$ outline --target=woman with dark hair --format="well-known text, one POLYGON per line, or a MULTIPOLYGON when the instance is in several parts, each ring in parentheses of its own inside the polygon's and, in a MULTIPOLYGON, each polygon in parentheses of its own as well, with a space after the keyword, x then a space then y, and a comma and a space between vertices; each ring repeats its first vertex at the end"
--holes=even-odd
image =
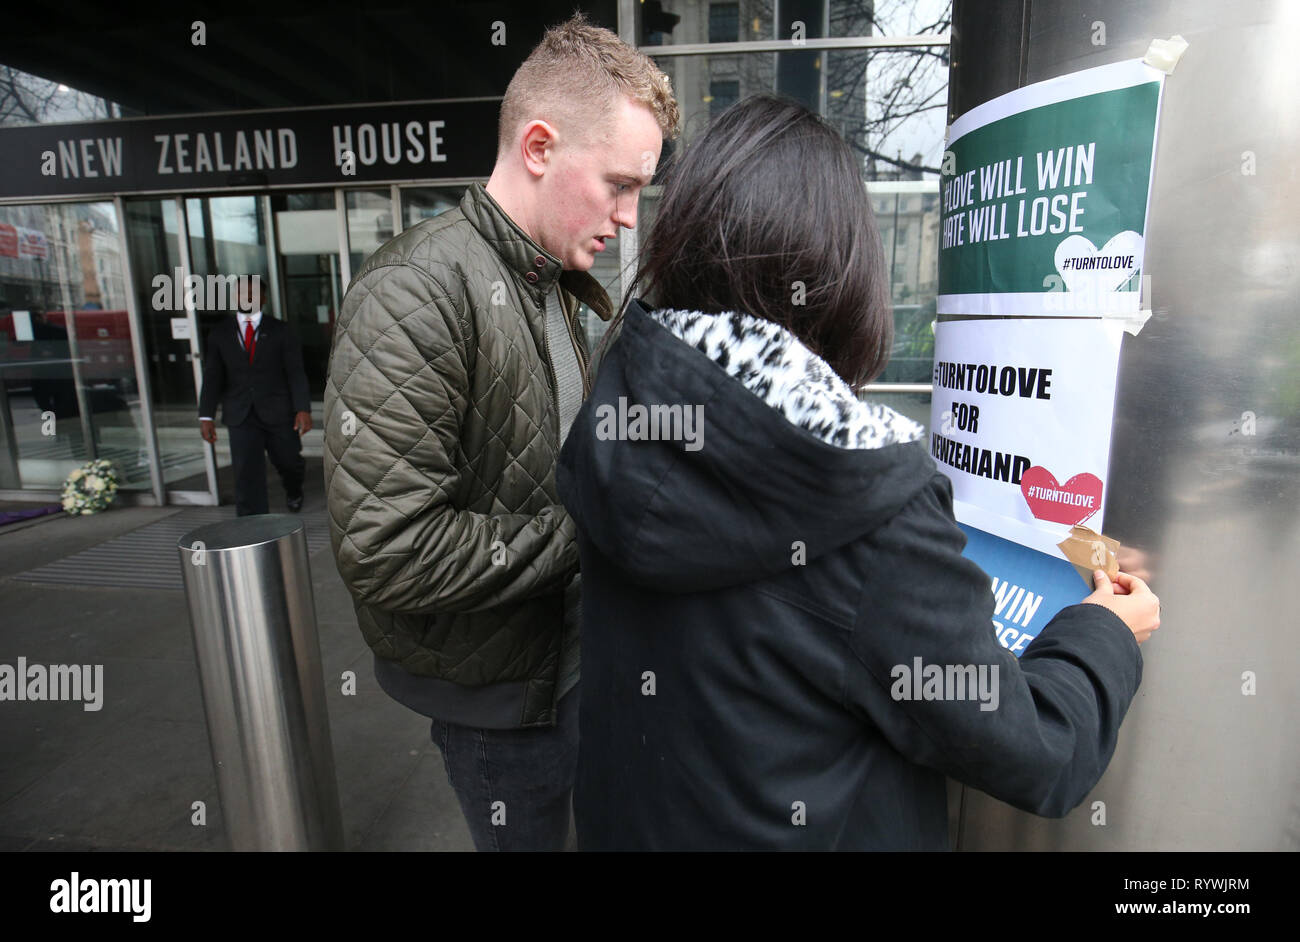
POLYGON ((823 120, 796 103, 762 95, 732 106, 681 156, 670 177, 636 277, 648 300, 631 302, 560 456, 558 491, 578 524, 583 594, 580 750, 573 806, 581 849, 948 849, 945 774, 1037 815, 1062 816, 1079 804, 1103 773, 1142 673, 1138 644, 1158 626, 1158 601, 1140 579, 1096 574, 1097 591, 1056 615, 1018 660, 993 637, 991 580, 961 553, 965 538, 953 520, 950 484, 929 456, 921 427, 883 405, 862 402, 855 393, 883 368, 892 336, 888 274, 868 198, 847 145, 823 120))

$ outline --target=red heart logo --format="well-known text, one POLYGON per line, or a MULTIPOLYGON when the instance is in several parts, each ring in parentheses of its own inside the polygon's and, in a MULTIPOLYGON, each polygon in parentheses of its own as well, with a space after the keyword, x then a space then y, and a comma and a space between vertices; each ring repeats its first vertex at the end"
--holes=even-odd
POLYGON ((1020 485, 1023 494, 1034 518, 1072 526, 1082 522, 1100 511, 1103 486, 1098 477, 1090 473, 1080 473, 1061 485, 1052 473, 1040 466, 1033 466, 1023 473, 1020 485))

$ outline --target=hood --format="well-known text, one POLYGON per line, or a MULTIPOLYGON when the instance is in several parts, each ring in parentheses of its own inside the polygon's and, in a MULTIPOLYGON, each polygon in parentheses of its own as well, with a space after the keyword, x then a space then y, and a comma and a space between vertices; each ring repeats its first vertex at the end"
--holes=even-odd
POLYGON ((670 309, 650 311, 635 299, 628 305, 621 333, 601 363, 592 395, 583 406, 564 445, 557 476, 561 498, 585 536, 632 581, 666 591, 690 592, 753 581, 817 559, 883 525, 927 483, 934 470, 921 426, 884 405, 861 402, 827 364, 781 326, 738 312, 710 314, 670 309))

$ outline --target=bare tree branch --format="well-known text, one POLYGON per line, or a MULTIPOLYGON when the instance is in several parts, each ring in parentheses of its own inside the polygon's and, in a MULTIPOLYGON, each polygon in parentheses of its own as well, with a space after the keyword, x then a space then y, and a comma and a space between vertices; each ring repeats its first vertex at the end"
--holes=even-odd
POLYGON ((3 65, 0 69, 0 125, 49 123, 54 121, 89 120, 111 117, 111 104, 106 100, 79 90, 65 89, 57 82, 19 71, 3 65))

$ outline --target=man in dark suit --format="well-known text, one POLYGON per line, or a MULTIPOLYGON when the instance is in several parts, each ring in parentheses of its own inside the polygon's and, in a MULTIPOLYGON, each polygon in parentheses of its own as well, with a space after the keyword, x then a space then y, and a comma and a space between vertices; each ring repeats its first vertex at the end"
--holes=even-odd
POLYGON ((302 505, 305 462, 301 452, 301 436, 311 429, 310 396, 300 340, 288 324, 262 314, 263 293, 259 277, 239 278, 239 314, 222 320, 207 335, 203 380, 199 406, 202 439, 210 443, 216 442, 215 409, 220 401, 223 421, 230 433, 237 516, 269 513, 264 454, 268 454, 284 483, 289 511, 298 512, 302 505))

